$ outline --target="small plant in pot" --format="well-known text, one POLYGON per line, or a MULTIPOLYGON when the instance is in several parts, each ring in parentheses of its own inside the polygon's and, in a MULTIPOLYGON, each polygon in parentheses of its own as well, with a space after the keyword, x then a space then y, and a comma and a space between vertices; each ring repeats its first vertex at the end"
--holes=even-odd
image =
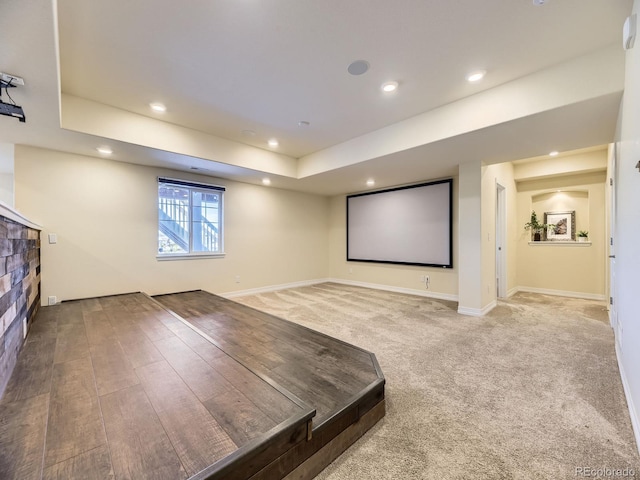
POLYGON ((578 242, 587 242, 588 240, 588 231, 582 230, 578 232, 577 235, 578 242))
POLYGON ((524 225, 525 230, 532 230, 532 237, 533 241, 541 241, 543 232, 546 231, 549 226, 548 224, 543 224, 538 221, 536 212, 532 211, 530 219, 531 220, 524 225))

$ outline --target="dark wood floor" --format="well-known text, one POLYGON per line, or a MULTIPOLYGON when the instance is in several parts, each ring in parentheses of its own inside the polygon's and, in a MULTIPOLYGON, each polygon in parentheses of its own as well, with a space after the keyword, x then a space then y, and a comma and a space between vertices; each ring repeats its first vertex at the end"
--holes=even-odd
POLYGON ((312 330, 204 291, 194 291, 153 297, 158 301, 213 339, 224 351, 229 353, 253 370, 271 378, 317 410, 313 423, 317 429, 340 408, 378 379, 380 373, 371 354, 354 346, 312 330))
POLYGON ((294 324, 204 292, 192 292, 159 297, 160 301, 188 320, 192 326, 142 293, 67 302, 40 309, 0 404, 0 479, 95 479, 281 478, 347 433, 362 416, 377 406, 371 425, 383 414, 383 380, 372 354, 294 324), (314 423, 318 435, 312 438, 311 417, 314 423))

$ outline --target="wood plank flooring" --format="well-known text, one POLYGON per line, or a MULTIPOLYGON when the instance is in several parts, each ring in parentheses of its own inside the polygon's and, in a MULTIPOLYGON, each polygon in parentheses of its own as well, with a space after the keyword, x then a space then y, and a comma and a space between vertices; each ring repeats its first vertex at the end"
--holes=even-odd
POLYGON ((173 479, 188 478, 273 431, 278 425, 295 420, 303 430, 314 410, 278 390, 201 336, 144 294, 129 294, 102 298, 74 301, 40 309, 0 404, 0 470, 2 479, 82 479, 91 478, 173 479))
POLYGON ((238 359, 254 371, 272 379, 297 396, 304 402, 315 407, 317 412, 313 427, 318 428, 352 399, 380 378, 379 371, 371 354, 354 346, 274 316, 203 291, 195 291, 175 294, 161 295, 154 298, 213 339, 222 349, 238 359))

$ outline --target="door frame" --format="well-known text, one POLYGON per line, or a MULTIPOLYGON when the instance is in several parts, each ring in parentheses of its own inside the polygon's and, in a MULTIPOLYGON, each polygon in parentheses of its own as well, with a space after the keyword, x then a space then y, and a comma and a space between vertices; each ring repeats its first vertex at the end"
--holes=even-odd
POLYGON ((507 283, 507 267, 506 244, 506 188, 496 181, 496 218, 495 223, 496 229, 495 233, 496 265, 496 294, 497 298, 505 298, 508 296, 507 283))
POLYGON ((619 145, 616 143, 611 144, 610 159, 609 196, 609 227, 608 250, 609 274, 609 303, 608 307, 610 324, 616 334, 616 338, 618 333, 617 304, 616 274, 615 241, 616 232, 617 210, 616 185, 618 175, 618 165, 619 145))

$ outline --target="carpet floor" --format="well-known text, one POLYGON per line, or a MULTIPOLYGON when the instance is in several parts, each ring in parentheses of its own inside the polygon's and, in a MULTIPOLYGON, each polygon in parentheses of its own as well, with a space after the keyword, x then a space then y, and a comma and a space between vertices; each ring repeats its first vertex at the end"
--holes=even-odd
POLYGON ((501 302, 486 317, 478 318, 458 315, 455 302, 330 283, 311 286, 242 297, 234 300, 322 332, 374 352, 386 378, 387 416, 318 476, 318 480, 369 479, 553 479, 579 478, 604 473, 599 478, 622 478, 625 469, 629 478, 640 478, 640 460, 634 438, 615 354, 614 339, 603 302, 521 293, 501 302))

